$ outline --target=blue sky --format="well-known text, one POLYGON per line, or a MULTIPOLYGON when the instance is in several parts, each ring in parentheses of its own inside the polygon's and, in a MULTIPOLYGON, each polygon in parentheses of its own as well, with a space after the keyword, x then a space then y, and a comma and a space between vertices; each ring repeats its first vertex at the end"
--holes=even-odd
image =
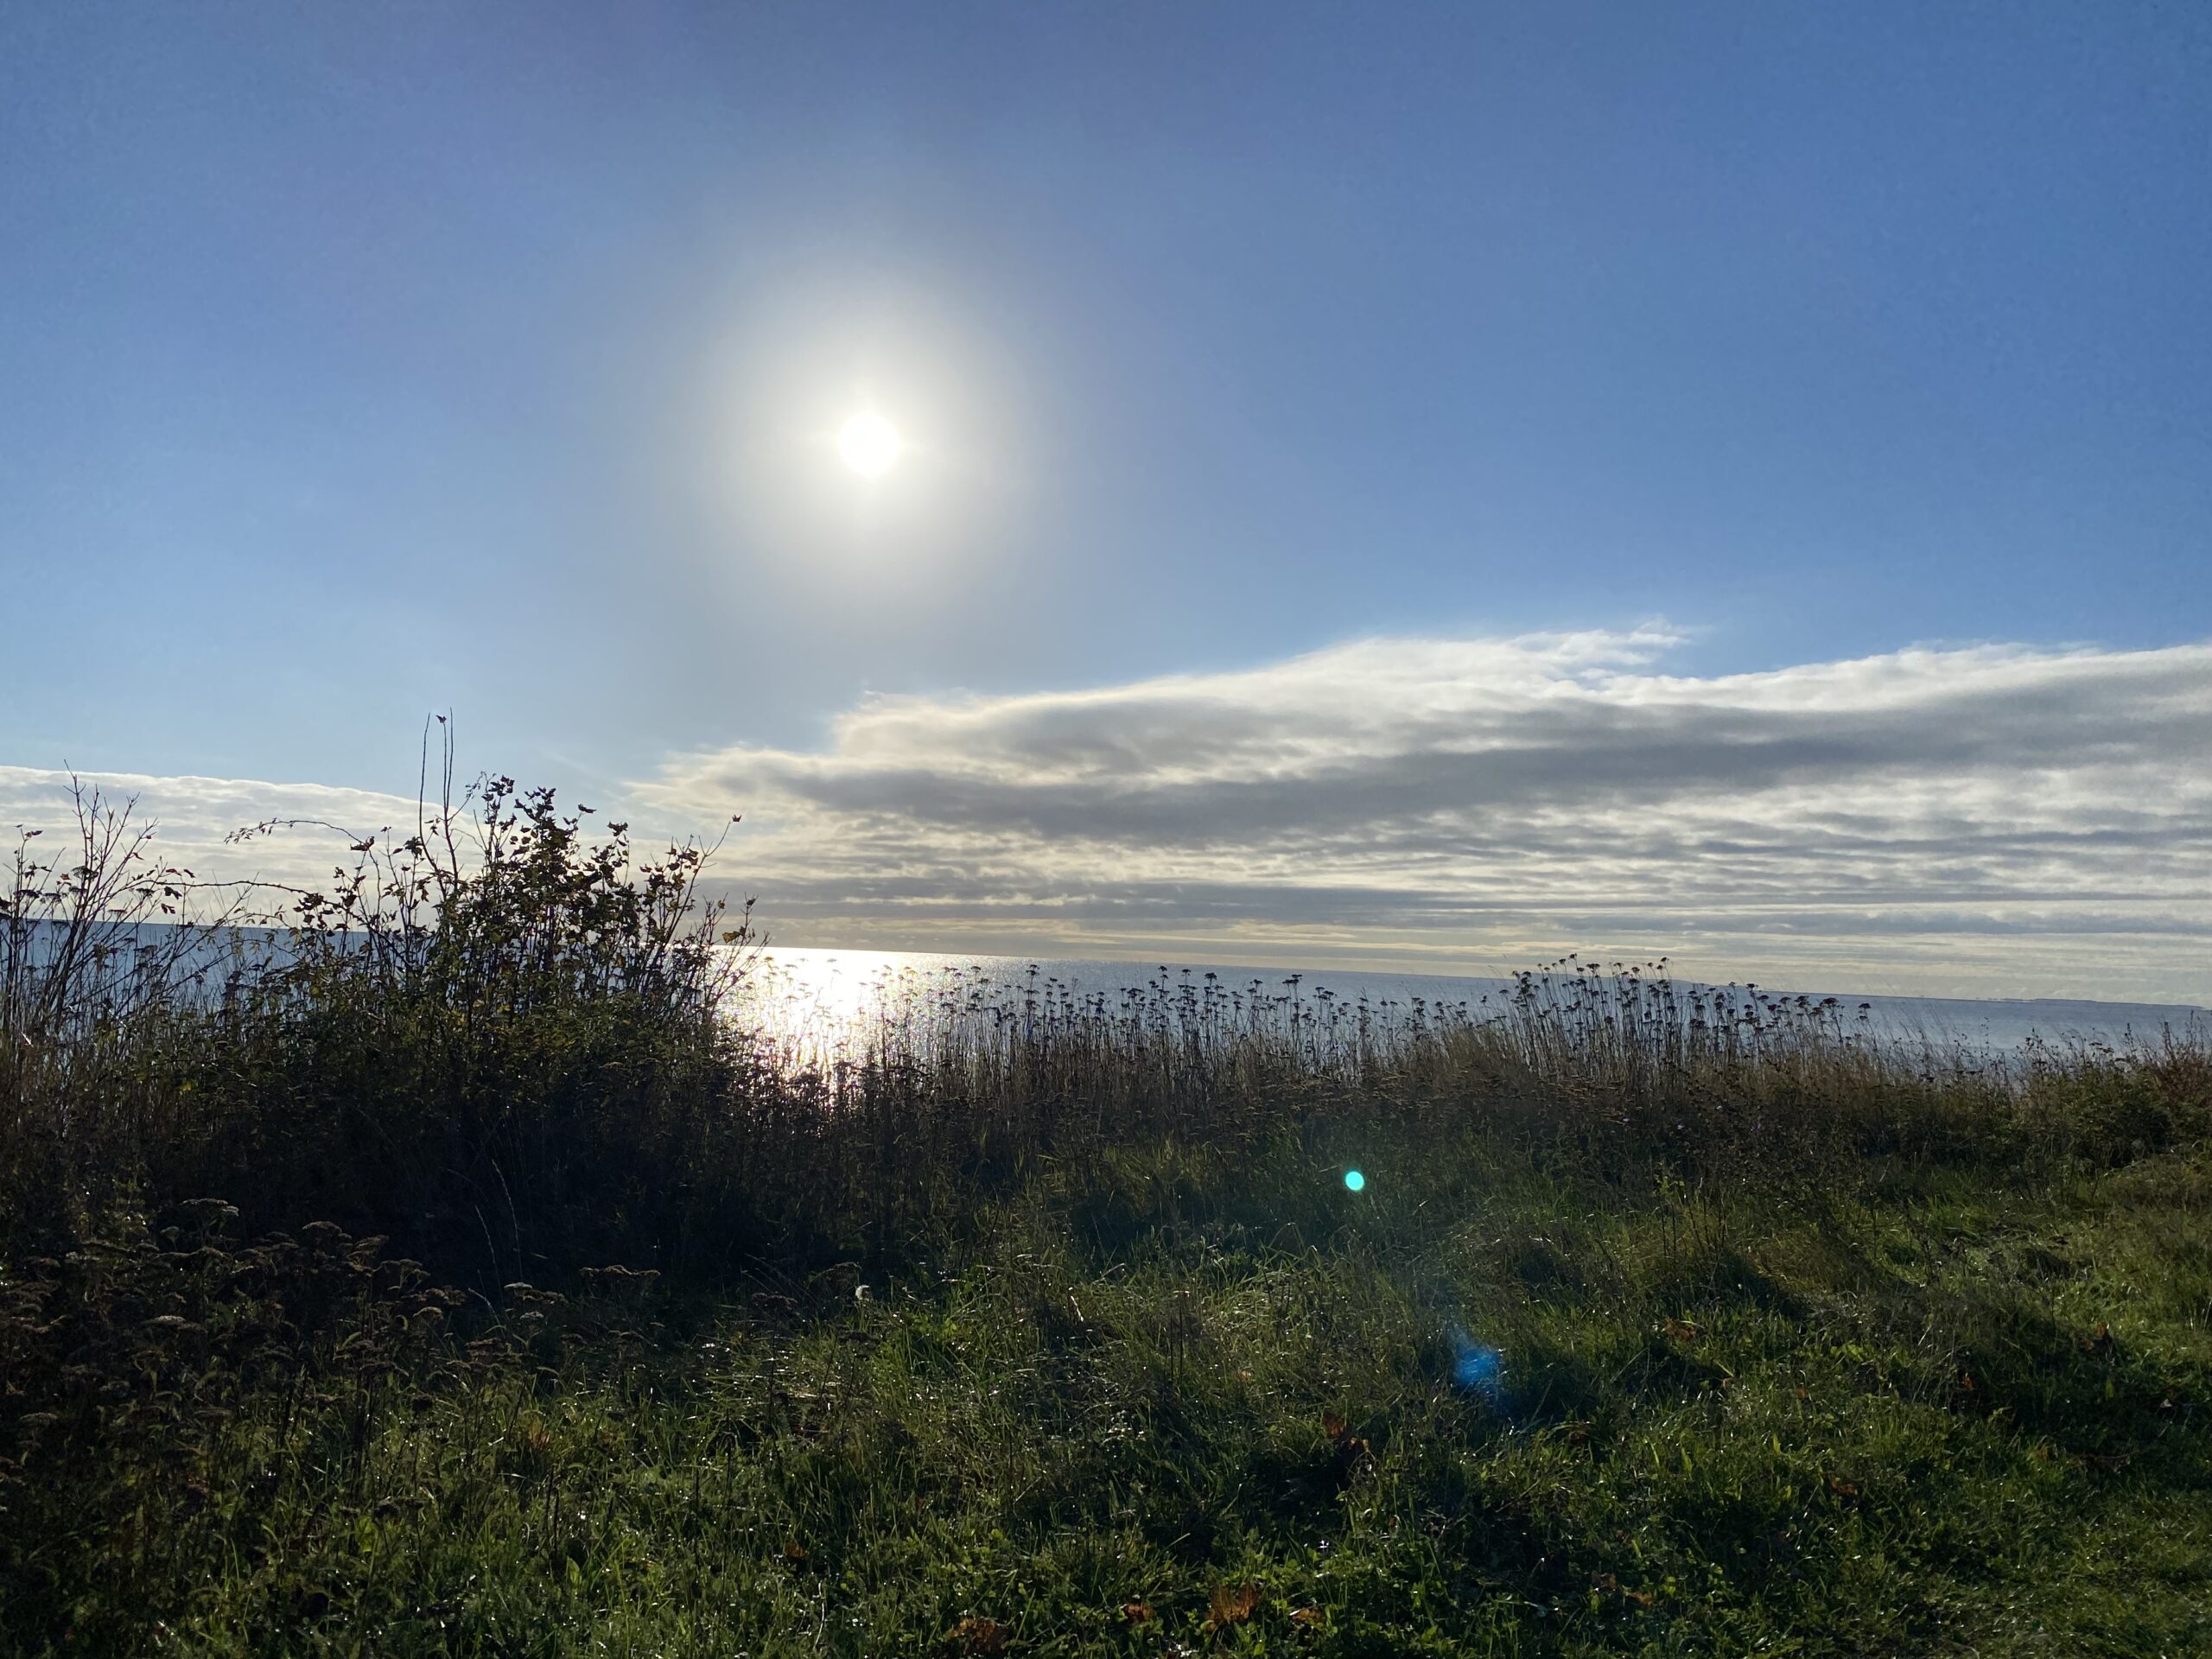
MULTIPOLYGON (((2194 6, 696 6, 63 7, 0 2, 0 559, 16 610, 0 684, 0 764, 404 792, 424 709, 453 709, 469 762, 686 815, 778 798, 748 756, 836 757, 883 705, 1010 710, 1164 683, 1243 686, 1361 642, 1605 636, 1602 671, 1532 649, 1547 674, 1706 683, 1945 645, 2126 657, 2212 636, 2212 13, 2194 6), (913 448, 880 487, 841 474, 823 434, 868 404, 896 420, 913 448)), ((2082 873, 2050 850, 1942 900, 1980 919, 2081 890, 2082 873)), ((895 926, 853 911, 840 938, 910 944, 982 906, 1084 898, 1028 866, 1010 887, 895 926)), ((2052 728, 2025 734, 2022 766, 2102 791, 2052 728)), ((910 873, 982 860, 924 835, 887 859, 910 873)), ((2196 709, 2204 670, 2184 654, 2154 705, 2196 709)), ((1120 846, 1173 892, 1163 836, 1120 846)), ((893 793, 817 833, 880 833, 893 793)), ((1204 882, 1268 862, 1249 840, 1223 852, 1204 882)), ((1120 726, 1085 735, 1091 756, 1145 747, 1120 726)), ((1445 931, 1433 949, 1476 966, 1475 935, 1445 931)), ((2202 827, 2193 816, 2158 830, 2171 857, 2202 827)), ((1281 950, 1339 948, 1308 924, 1281 950)), ((2157 888, 2130 912, 2180 915, 2157 888)))

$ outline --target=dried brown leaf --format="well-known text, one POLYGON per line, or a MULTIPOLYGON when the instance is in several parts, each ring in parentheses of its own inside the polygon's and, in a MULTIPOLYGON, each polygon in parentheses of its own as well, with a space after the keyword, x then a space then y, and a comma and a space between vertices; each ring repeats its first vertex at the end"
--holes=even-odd
POLYGON ((1249 1582, 1238 1586, 1217 1586, 1209 1594, 1208 1628, 1217 1630, 1249 1619, 1259 1603, 1261 1592, 1256 1585, 1249 1582))
POLYGON ((997 1655, 1005 1651, 1013 1634, 1009 1627, 990 1618, 969 1616, 962 1618, 954 1628, 950 1640, 965 1652, 980 1655, 997 1655))

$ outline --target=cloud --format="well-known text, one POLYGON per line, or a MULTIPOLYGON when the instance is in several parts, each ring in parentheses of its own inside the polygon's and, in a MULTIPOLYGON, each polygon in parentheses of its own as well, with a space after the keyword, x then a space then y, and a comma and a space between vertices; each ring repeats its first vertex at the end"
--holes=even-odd
MULTIPOLYGON (((1497 973, 1573 948, 1613 956, 1669 954, 1684 972, 1817 990, 2212 1001, 2212 644, 2144 651, 1939 648, 1715 677, 1673 672, 1681 638, 1654 629, 1485 639, 1368 639, 1264 667, 1046 695, 874 697, 839 716, 817 752, 743 746, 676 757, 603 809, 678 836, 745 815, 720 864, 784 944, 1497 973)), ((104 775, 92 780, 162 821, 163 844, 203 874, 327 881, 343 842, 308 831, 226 846, 225 832, 267 817, 327 819, 362 833, 415 822, 411 801, 322 785, 104 775)), ((58 821, 64 774, 0 766, 0 823, 58 821)))
POLYGON ((133 822, 155 826, 155 848, 163 859, 185 867, 207 883, 257 879, 297 886, 325 885, 346 855, 346 841, 394 827, 411 835, 416 823, 416 803, 378 792, 319 785, 110 772, 73 773, 54 769, 0 766, 0 825, 39 830, 49 837, 41 852, 54 848, 73 819, 71 794, 79 784, 108 809, 129 809, 133 822), (232 832, 273 820, 296 826, 238 842, 232 832))
POLYGON ((830 943, 1501 969, 1559 948, 1671 952, 1721 976, 1927 992, 2207 997, 2212 971, 2212 645, 2130 652, 1977 645, 1703 678, 1667 671, 1679 637, 1651 629, 1488 639, 1369 639, 1266 667, 1053 695, 874 698, 840 716, 819 753, 743 746, 677 759, 634 791, 663 817, 702 822, 741 810, 752 827, 736 847, 745 880, 783 936, 830 943))

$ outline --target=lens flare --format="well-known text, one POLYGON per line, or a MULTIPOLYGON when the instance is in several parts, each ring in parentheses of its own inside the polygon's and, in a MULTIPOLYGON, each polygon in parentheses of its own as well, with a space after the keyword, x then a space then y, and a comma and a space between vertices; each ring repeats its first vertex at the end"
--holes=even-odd
POLYGON ((1343 1178, 1345 1187, 1351 1192, 1357 1192, 1363 1190, 1366 1183, 1366 1178, 1361 1170, 1354 1168, 1347 1171, 1343 1178))
POLYGON ((1453 1381, 1459 1389, 1495 1402, 1502 1396, 1504 1384, 1503 1357, 1498 1349, 1477 1339, 1463 1329, 1454 1328, 1447 1333, 1453 1350, 1453 1381))

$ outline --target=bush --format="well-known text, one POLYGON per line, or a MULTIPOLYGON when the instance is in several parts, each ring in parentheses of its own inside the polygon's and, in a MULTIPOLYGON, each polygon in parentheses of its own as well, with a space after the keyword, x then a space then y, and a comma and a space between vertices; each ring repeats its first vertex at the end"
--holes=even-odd
POLYGON ((1118 1147, 1147 1150, 1163 1136, 1229 1156, 1286 1133, 1313 1147, 1385 1124, 1446 1144, 1473 1134, 1605 1185, 1867 1182, 1891 1165, 2005 1168, 2056 1159, 2108 1166, 2201 1134, 2207 1068, 2198 1050, 2037 1057, 2020 1068, 1884 1049, 1829 1002, 1675 984, 1664 971, 1564 961, 1528 976, 1498 1010, 1379 1009, 1164 981, 1116 1006, 1031 985, 990 998, 925 997, 886 1014, 862 1052, 827 1061, 777 1049, 746 1027, 732 996, 751 961, 749 912, 732 918, 699 893, 711 848, 689 843, 640 862, 622 823, 593 835, 551 795, 493 777, 430 808, 404 839, 345 833, 351 860, 323 890, 292 892, 257 949, 222 948, 210 927, 168 926, 192 891, 189 873, 160 866, 129 814, 81 798, 75 868, 58 873, 20 851, 4 918, 7 1119, 0 1127, 0 1235, 14 1250, 59 1254, 124 1198, 156 1208, 211 1196, 237 1205, 250 1231, 334 1222, 486 1290, 617 1262, 707 1282, 745 1262, 898 1256, 1046 1166, 1099 1173, 1104 1226, 1118 1147))
POLYGON ((1522 1651, 1916 1650, 1943 1630, 2023 1629, 2133 1652, 2202 1646, 2202 1315, 2212 1274, 2202 1225, 2212 1060, 2200 1047, 2040 1054, 2011 1066, 1883 1049, 1829 1005, 1674 985, 1662 971, 1554 963, 1496 1010, 1379 1009, 1164 980, 1115 1004, 1035 985, 890 1008, 855 1052, 814 1056, 746 1027, 747 923, 700 900, 701 847, 636 862, 626 833, 494 778, 397 842, 348 834, 353 861, 251 938, 172 925, 194 887, 93 798, 60 871, 20 849, 0 934, 0 1652, 823 1652, 1046 1650, 1453 1651, 1462 1626, 1522 1651))

